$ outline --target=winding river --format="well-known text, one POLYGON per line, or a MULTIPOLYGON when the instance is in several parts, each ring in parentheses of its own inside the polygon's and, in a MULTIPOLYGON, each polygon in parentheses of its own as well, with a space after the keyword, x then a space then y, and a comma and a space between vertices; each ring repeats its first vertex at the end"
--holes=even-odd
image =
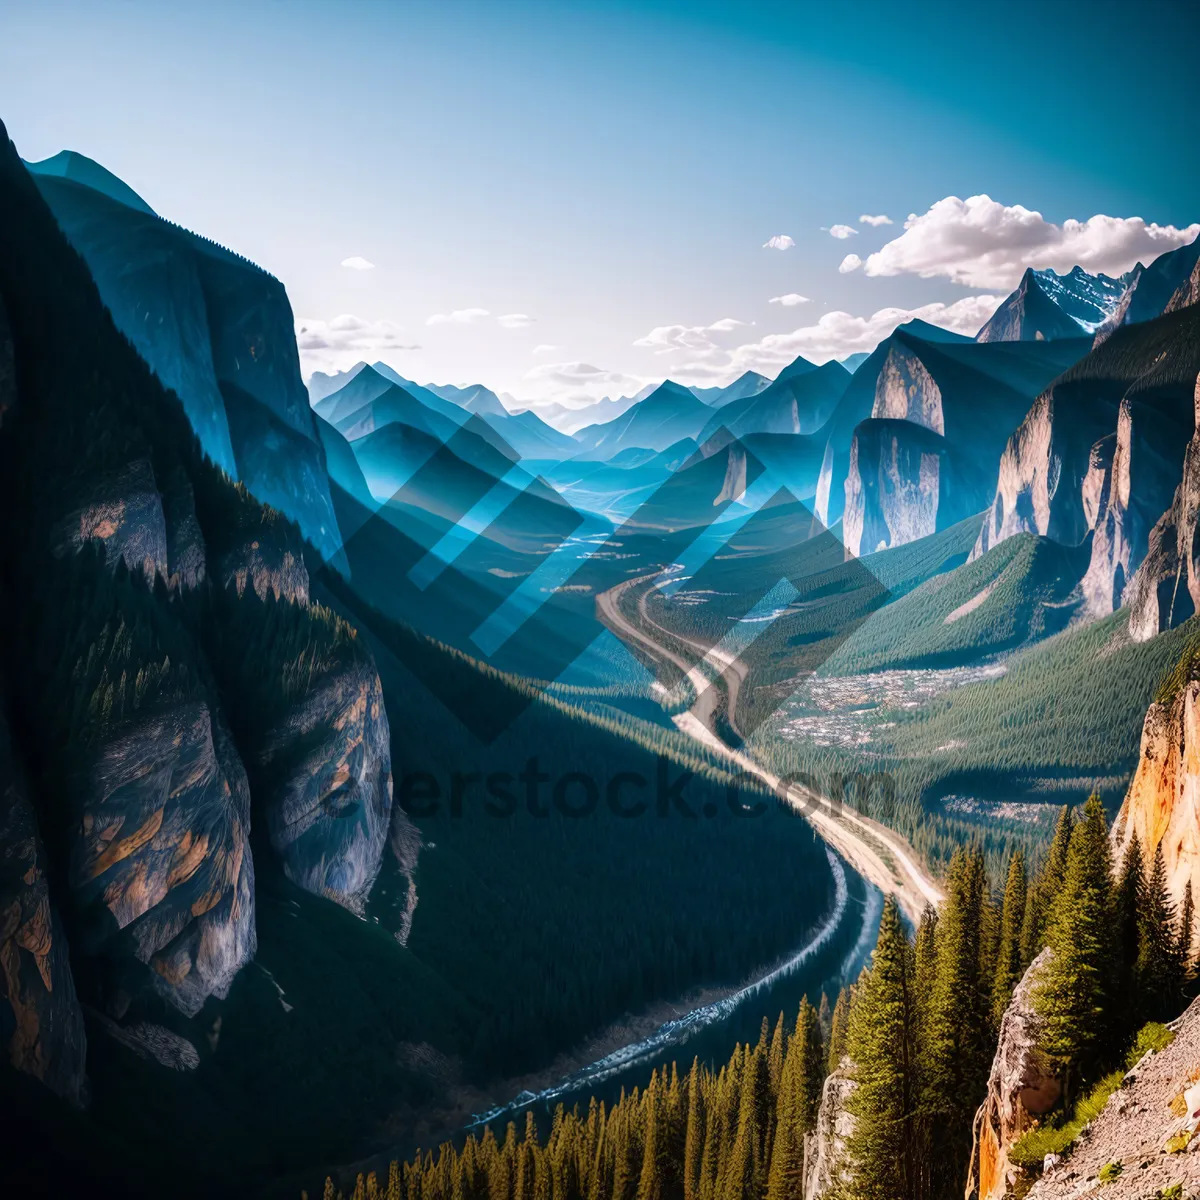
POLYGON ((492 1123, 498 1134, 504 1123, 529 1109, 549 1114, 558 1105, 586 1104, 593 1095, 610 1102, 623 1090, 645 1086, 653 1069, 674 1059, 681 1067, 693 1056, 723 1064, 737 1042, 757 1039, 763 1015, 773 1021, 781 1011, 789 1024, 804 994, 815 1002, 824 990, 833 1000, 839 987, 857 977, 874 944, 883 902, 882 893, 846 867, 840 857, 827 848, 834 886, 833 906, 804 944, 771 970, 722 999, 701 1006, 658 1027, 652 1034, 608 1054, 538 1092, 523 1092, 509 1102, 474 1116, 467 1128, 474 1131, 492 1123), (687 1055, 676 1053, 686 1045, 687 1055))

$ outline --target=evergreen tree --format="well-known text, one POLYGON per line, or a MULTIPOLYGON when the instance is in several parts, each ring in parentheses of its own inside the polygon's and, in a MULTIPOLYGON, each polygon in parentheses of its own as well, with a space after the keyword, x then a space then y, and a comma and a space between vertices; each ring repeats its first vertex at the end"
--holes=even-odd
POLYGON ((917 1200, 925 1151, 916 1112, 920 1085, 917 1060, 918 1019, 913 977, 914 961, 895 898, 887 897, 877 943, 869 969, 858 985, 850 1016, 847 1040, 856 1086, 847 1104, 856 1124, 848 1146, 856 1200, 917 1200))
POLYGON ((849 1010, 849 995, 846 988, 841 988, 833 1009, 831 1018, 827 1064, 827 1073, 831 1074, 836 1071, 845 1052, 849 1010))
POLYGON ((1174 1016, 1181 997, 1183 972, 1178 955, 1178 936, 1175 926, 1175 915, 1170 899, 1161 840, 1154 853, 1151 871, 1147 879, 1138 920, 1138 956, 1136 969, 1140 1001, 1146 1012, 1155 1017, 1174 1016))
POLYGON ((1021 936, 1025 920, 1027 884, 1024 855, 1019 849, 1011 857, 1008 870, 1001 911, 999 944, 996 951, 995 968, 992 984, 991 1008, 993 1027, 998 1026, 1022 972, 1021 936))
POLYGON ((682 1184, 683 1200, 699 1200, 701 1163, 704 1147, 706 1126, 701 1091, 701 1077, 698 1058, 694 1058, 687 1082, 687 1111, 682 1172, 682 1184))
POLYGON ((958 850, 952 859, 946 882, 946 897, 938 920, 936 965, 923 1032, 922 1081, 924 1088, 922 1110, 938 1131, 938 1155, 932 1165, 934 1195, 949 1195, 961 1187, 961 1175, 970 1153, 972 1120, 984 1089, 994 1046, 990 1030, 991 978, 984 973, 980 945, 985 906, 989 905, 983 856, 976 850, 958 850))
POLYGON ((1124 1007, 1125 1024, 1132 1025, 1136 1018, 1138 998, 1137 975, 1141 916, 1145 903, 1145 884, 1144 863, 1140 840, 1135 832, 1125 851, 1114 893, 1114 926, 1116 965, 1116 986, 1119 991, 1119 1001, 1124 1007))
POLYGON ((1035 1004, 1043 1023, 1042 1046, 1064 1078, 1064 1093, 1069 1103, 1076 1083, 1095 1068, 1105 1048, 1120 1036, 1120 1014, 1114 1011, 1114 969, 1117 964, 1112 869, 1104 812, 1099 796, 1090 797, 1082 819, 1072 829, 1063 886, 1052 907, 1047 940, 1053 955, 1035 990, 1035 1004))
POLYGON ((1177 952, 1182 978, 1185 984, 1191 981, 1193 973, 1194 904, 1190 878, 1185 885, 1184 898, 1181 906, 1177 952))

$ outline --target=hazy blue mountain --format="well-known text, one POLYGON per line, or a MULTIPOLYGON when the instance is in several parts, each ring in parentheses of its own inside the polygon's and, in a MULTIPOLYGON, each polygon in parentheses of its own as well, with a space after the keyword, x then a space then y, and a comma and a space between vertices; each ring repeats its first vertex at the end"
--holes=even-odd
POLYGON ((467 411, 482 415, 507 416, 508 410, 493 391, 479 384, 462 387, 429 383, 424 387, 447 400, 457 404, 467 411))
POLYGON ((850 375, 839 363, 831 361, 819 367, 782 376, 761 391, 727 403, 714 412, 699 435, 702 442, 723 427, 738 438, 754 433, 811 434, 821 427, 831 415, 851 379, 850 375))
POLYGON ((727 386, 721 387, 712 387, 708 388, 692 387, 691 389, 698 398, 715 408, 758 393, 769 386, 772 381, 769 378, 749 369, 727 386))
POLYGON ((870 357, 869 352, 857 352, 840 361, 842 366, 852 374, 870 357))
POLYGON ((313 372, 306 384, 309 395, 310 401, 314 406, 325 397, 339 390, 368 364, 361 361, 346 371, 340 371, 329 374, 322 372, 313 372))
POLYGON ((643 447, 661 451, 682 438, 695 437, 711 416, 713 411, 687 388, 668 380, 621 415, 605 423, 587 427, 575 435, 580 447, 603 458, 631 447, 643 447))

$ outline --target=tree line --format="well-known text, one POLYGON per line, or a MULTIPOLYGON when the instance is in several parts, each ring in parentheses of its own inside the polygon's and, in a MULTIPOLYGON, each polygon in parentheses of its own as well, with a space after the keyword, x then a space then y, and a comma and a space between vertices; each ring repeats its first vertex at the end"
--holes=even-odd
POLYGON ((781 1016, 771 1032, 765 1019, 757 1045, 738 1046, 719 1070, 696 1062, 683 1077, 674 1064, 654 1072, 646 1089, 623 1095, 610 1109, 593 1099, 586 1113, 558 1106, 545 1139, 528 1113, 522 1137, 512 1122, 501 1141, 490 1131, 392 1165, 386 1178, 361 1175, 347 1194, 327 1180, 324 1200, 786 1200, 801 1193, 824 1081, 835 1070, 846 1077, 853 1127, 831 1196, 865 1200, 940 1200, 961 1195, 972 1146, 972 1121, 984 1094, 1000 1024, 1018 981, 1043 948, 1050 948, 1033 982, 1033 1004, 1042 1022, 1041 1048, 1064 1087, 1062 1110, 1068 1115, 1084 1089, 1121 1062, 1143 1023, 1177 1013, 1194 980, 1194 911, 1190 883, 1177 912, 1170 896, 1161 845, 1148 857, 1135 836, 1119 864, 1113 865, 1103 804, 1093 795, 1079 811, 1060 809, 1052 842, 1037 872, 1029 870, 1022 850, 1011 855, 1000 894, 993 894, 980 848, 961 848, 951 861, 941 910, 927 909, 912 935, 893 897, 885 903, 876 950, 857 982, 819 1010, 805 1000, 790 1030, 781 1016))

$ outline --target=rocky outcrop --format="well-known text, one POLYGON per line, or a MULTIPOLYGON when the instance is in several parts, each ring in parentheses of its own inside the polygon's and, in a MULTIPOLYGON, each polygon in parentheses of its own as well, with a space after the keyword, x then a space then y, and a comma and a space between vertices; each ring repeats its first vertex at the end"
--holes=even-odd
POLYGON ((1095 614, 1110 611, 1122 601, 1125 584, 1147 554, 1150 532, 1180 477, 1184 448, 1194 428, 1193 393, 1200 355, 1193 308, 1128 329, 1121 329, 1042 392, 1007 442, 1001 457, 995 495, 971 556, 975 559, 1009 536, 1030 531, 1066 545, 1079 545, 1092 529, 1098 530, 1088 585, 1089 604, 1095 614))
POLYGON ((1187 285, 1200 260, 1200 237, 1190 243, 1161 255, 1145 267, 1140 262, 1127 274, 1125 290, 1113 312, 1097 331, 1095 340, 1098 346, 1122 326, 1146 321, 1183 306, 1173 303, 1177 293, 1187 285))
POLYGON ((299 702, 286 710, 266 732, 252 769, 271 844, 289 878, 312 893, 326 896, 358 912, 377 874, 388 835, 392 795, 389 731, 379 677, 369 659, 360 659, 311 682, 299 702))
POLYGON ((82 1014, 78 1003, 64 933, 50 896, 45 856, 26 779, 13 751, 6 722, 0 717, 0 1059, 36 1078, 71 1103, 80 1103, 84 1096, 86 1041, 82 1014))
POLYGON ((926 366, 912 349, 904 343, 897 341, 890 348, 877 379, 872 417, 908 421, 940 434, 945 433, 942 392, 926 366))
POLYGON ((149 582, 157 573, 168 574, 167 532, 162 500, 149 459, 133 460, 124 467, 88 484, 82 496, 75 497, 66 515, 59 520, 51 536, 53 548, 58 555, 72 554, 91 541, 102 545, 107 563, 112 566, 122 559, 130 570, 142 570, 149 582))
POLYGON ((845 485, 844 540, 848 554, 856 556, 916 540, 936 530, 945 454, 943 440, 904 420, 873 420, 862 423, 856 430, 850 453, 850 466, 845 485))
POLYGON ((78 956, 95 962, 96 1001, 118 1021, 145 982, 188 1016, 196 1014, 209 996, 224 997, 239 968, 253 957, 255 946, 253 871, 249 842, 250 795, 245 773, 228 735, 204 703, 195 700, 143 718, 96 749, 71 781, 69 809, 63 833, 68 866, 72 941, 78 956))
POLYGON ((271 594, 280 599, 307 605, 309 597, 309 577, 304 561, 302 548, 292 529, 274 513, 264 512, 262 518, 251 527, 242 530, 234 545, 219 555, 215 567, 216 577, 223 586, 233 586, 239 596, 243 595, 248 584, 263 601, 271 594))
POLYGON ((1191 273, 1179 286, 1166 306, 1164 312, 1173 312, 1183 308, 1200 302, 1200 260, 1198 260, 1191 273))
POLYGON ((854 1131, 855 1118, 848 1110, 848 1102, 856 1087, 852 1077, 853 1065, 849 1058, 843 1057, 836 1070, 827 1077, 823 1086, 815 1129, 804 1138, 804 1200, 822 1200, 842 1195, 849 1180, 847 1145, 854 1131))
POLYGON ((1146 1056, 1128 1073, 1099 1116, 1087 1126, 1068 1154, 1048 1167, 1027 1193, 1028 1200, 1075 1200, 1082 1197, 1101 1197, 1105 1200, 1155 1200, 1164 1196, 1189 1200, 1200 1188, 1200 1140, 1195 1136, 1200 1119, 1200 1087, 1196 1087, 1196 1069, 1200 1059, 1200 1001, 1195 1001, 1171 1027, 1175 1039, 1161 1050, 1146 1056))
MULTIPOLYGON (((1122 605, 1126 582, 1139 567, 1148 550, 1151 531, 1163 508, 1170 504, 1175 481, 1179 478, 1179 450, 1196 424, 1190 404, 1185 415, 1180 405, 1144 401, 1133 391, 1122 398, 1117 415, 1117 428, 1108 472, 1103 474, 1096 498, 1091 562, 1081 585, 1088 614, 1103 617, 1122 605)), ((1093 449, 1082 495, 1085 517, 1089 510, 1089 488, 1099 445, 1093 449)))
POLYGON ((976 336, 980 343, 1003 341, 1029 341, 1082 336, 1084 332, 1082 325, 1062 310, 1043 288, 1039 272, 1027 269, 1015 291, 1004 301, 976 336))
POLYGON ((70 242, 85 260, 112 319, 163 383, 178 395, 207 455, 232 477, 242 479, 259 498, 291 517, 327 561, 344 566, 322 447, 301 378, 292 312, 282 283, 252 263, 147 211, 133 207, 75 179, 43 173, 33 164, 36 183, 70 242))
POLYGON ((1194 418, 1196 430, 1184 451, 1182 477, 1169 507, 1150 530, 1145 558, 1130 582, 1127 601, 1130 611, 1130 633, 1137 640, 1146 640, 1162 630, 1173 627, 1193 615, 1200 600, 1200 566, 1197 562, 1197 527, 1200 514, 1200 379, 1198 375, 1194 392, 1194 418))
POLYGON ((974 1117, 973 1148, 966 1192, 967 1200, 1002 1200, 1018 1180, 1020 1172, 1008 1160, 1008 1153, 1015 1141, 1056 1104, 1061 1094, 1061 1084, 1049 1068, 1038 1046, 1040 1022, 1032 1003, 1033 989, 1052 952, 1046 948, 1034 960, 1017 986, 1001 1021, 996 1052, 989 1075, 986 1098, 974 1117))
POLYGON ((1190 880, 1194 896, 1200 893, 1200 682, 1187 682, 1177 694, 1151 704, 1144 721, 1139 762, 1112 831, 1114 856, 1118 863, 1136 832, 1145 856, 1153 856, 1158 846, 1162 848, 1171 896, 1178 904, 1190 880))

